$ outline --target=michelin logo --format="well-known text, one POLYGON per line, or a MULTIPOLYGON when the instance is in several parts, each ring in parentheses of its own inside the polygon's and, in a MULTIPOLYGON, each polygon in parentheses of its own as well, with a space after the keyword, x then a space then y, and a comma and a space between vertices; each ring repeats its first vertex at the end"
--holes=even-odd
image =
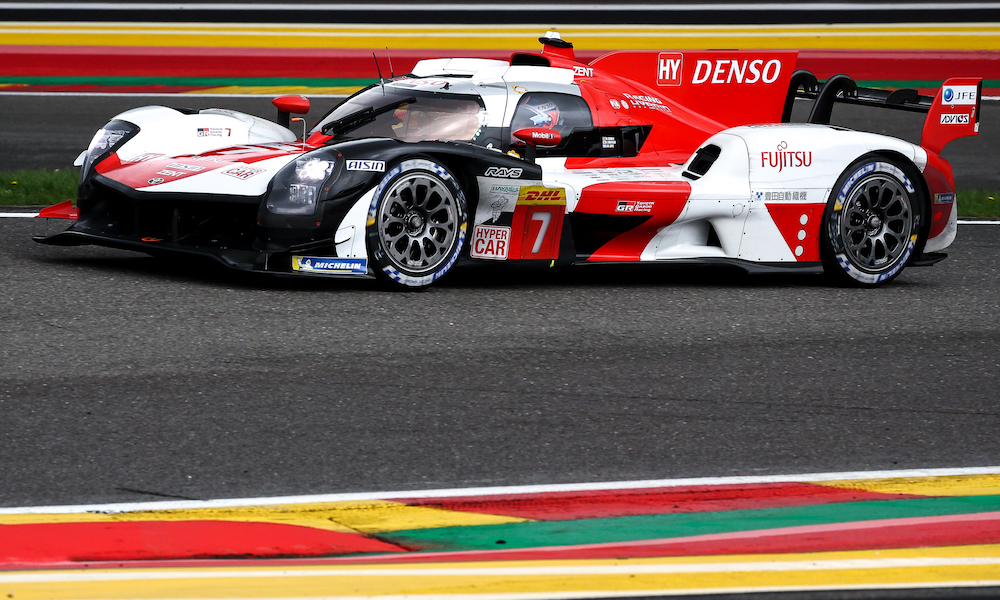
POLYGON ((311 272, 335 274, 358 274, 362 275, 367 274, 367 259, 361 258, 341 258, 319 257, 292 256, 292 267, 294 271, 311 272))

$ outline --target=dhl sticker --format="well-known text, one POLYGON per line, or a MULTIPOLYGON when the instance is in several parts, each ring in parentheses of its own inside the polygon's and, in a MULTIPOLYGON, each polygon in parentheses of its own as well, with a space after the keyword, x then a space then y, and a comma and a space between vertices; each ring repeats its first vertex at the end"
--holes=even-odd
POLYGON ((566 199, 565 190, 561 188, 550 188, 543 186, 525 186, 520 188, 517 205, 521 206, 532 205, 566 205, 566 199))

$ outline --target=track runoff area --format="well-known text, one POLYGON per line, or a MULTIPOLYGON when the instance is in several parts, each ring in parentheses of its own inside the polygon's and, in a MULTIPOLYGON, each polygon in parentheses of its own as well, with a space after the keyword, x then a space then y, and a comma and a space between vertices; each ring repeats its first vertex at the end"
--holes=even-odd
MULTIPOLYGON (((959 590, 1000 593, 1000 467, 716 478, 222 500, 0 509, 0 590, 12 598, 274 598, 327 597, 490 599, 627 597, 661 595, 841 591, 959 590)), ((507 57, 513 51, 534 49, 533 40, 549 26, 290 25, 114 22, 58 23, 0 21, 0 93, 157 95, 177 93, 219 96, 296 93, 342 96, 374 81, 373 48, 384 71, 407 72, 418 59, 445 56, 507 57)), ((824 77, 847 71, 863 84, 933 89, 959 65, 985 79, 986 94, 1000 97, 1000 26, 980 23, 839 25, 734 25, 568 26, 560 28, 585 60, 615 49, 799 48, 802 66, 824 77)), ((12 210, 1 217, 33 217, 35 213, 12 210)), ((0 3, 0 15, 14 3, 0 3)))
POLYGON ((1000 593, 1000 467, 713 478, 349 494, 205 501, 187 501, 0 509, 0 589, 11 598, 281 598, 330 597, 488 599, 579 598, 781 592, 924 590, 1000 593))

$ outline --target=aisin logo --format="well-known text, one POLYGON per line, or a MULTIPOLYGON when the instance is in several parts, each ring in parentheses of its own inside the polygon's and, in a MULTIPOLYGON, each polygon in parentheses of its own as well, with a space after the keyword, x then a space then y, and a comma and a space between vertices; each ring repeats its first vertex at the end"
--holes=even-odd
POLYGON ((954 95, 954 92, 952 88, 946 88, 943 93, 943 99, 945 102, 949 102, 953 99, 954 95))

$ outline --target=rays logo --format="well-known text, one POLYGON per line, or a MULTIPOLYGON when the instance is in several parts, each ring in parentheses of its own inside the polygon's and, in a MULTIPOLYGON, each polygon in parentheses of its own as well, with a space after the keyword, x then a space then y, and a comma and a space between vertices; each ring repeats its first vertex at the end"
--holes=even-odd
POLYGON ((516 178, 522 177, 521 176, 523 169, 519 168, 512 168, 491 166, 485 170, 484 176, 489 177, 516 178))

